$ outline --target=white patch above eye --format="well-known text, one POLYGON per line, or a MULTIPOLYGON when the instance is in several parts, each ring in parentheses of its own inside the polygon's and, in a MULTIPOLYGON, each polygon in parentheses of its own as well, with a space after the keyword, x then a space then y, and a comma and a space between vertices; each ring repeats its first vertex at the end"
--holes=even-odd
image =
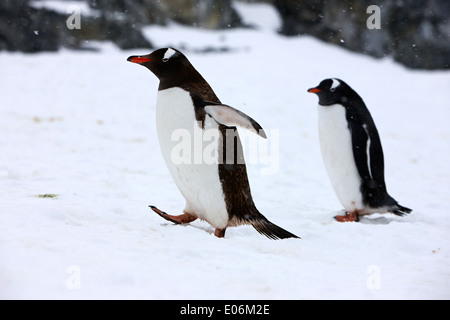
POLYGON ((330 79, 332 80, 332 84, 330 88, 331 91, 333 91, 341 84, 339 80, 338 82, 338 80, 333 78, 334 79, 330 79))
POLYGON ((168 61, 171 57, 177 53, 174 49, 170 48, 168 48, 164 55, 163 59, 161 60, 166 61, 168 61))

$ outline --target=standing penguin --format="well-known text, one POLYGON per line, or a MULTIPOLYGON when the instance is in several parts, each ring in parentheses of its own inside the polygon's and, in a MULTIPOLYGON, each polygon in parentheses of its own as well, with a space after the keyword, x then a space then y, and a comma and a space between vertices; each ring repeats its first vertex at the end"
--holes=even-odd
POLYGON ((242 148, 236 126, 245 127, 266 139, 265 132, 257 122, 243 113, 227 105, 222 104, 210 86, 182 53, 174 48, 163 48, 143 56, 131 56, 126 60, 142 65, 154 73, 160 79, 156 109, 156 121, 158 138, 163 157, 174 181, 186 201, 183 214, 176 216, 168 214, 153 206, 152 210, 163 218, 176 224, 190 223, 198 218, 206 221, 213 226, 217 237, 224 237, 227 227, 250 224, 260 233, 272 239, 289 238, 298 238, 297 236, 270 222, 256 208, 251 195, 242 148), (193 147, 195 161, 180 161, 174 151, 179 141, 174 141, 173 135, 177 132, 189 133, 190 137, 202 136, 206 129, 215 139, 208 145, 209 155, 215 155, 215 161, 206 161, 201 157, 207 150, 193 147))
POLYGON ((377 129, 368 109, 359 95, 343 81, 339 79, 325 79, 317 87, 309 89, 308 92, 317 94, 319 98, 318 118, 320 147, 325 166, 335 192, 347 214, 343 216, 336 216, 335 219, 340 222, 351 221, 359 221, 359 216, 371 214, 376 212, 381 213, 390 212, 400 216, 410 213, 411 209, 401 206, 387 192, 384 175, 384 158, 381 143, 377 129))

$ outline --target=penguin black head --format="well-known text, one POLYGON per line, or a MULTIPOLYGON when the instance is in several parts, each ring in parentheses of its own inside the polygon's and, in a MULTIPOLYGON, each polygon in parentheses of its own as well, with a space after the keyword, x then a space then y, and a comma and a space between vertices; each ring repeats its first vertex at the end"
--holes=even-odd
POLYGON ((346 105, 353 97, 357 96, 356 92, 343 81, 339 79, 335 78, 330 78, 322 81, 317 87, 309 89, 308 92, 317 94, 319 98, 319 104, 323 106, 327 106, 335 104, 341 104, 346 105))
POLYGON ((187 58, 179 51, 175 49, 171 48, 163 48, 155 51, 147 55, 139 56, 132 56, 128 57, 127 61, 139 64, 147 68, 151 71, 162 81, 176 77, 178 78, 183 77, 184 74, 189 73, 189 70, 193 68, 187 58))

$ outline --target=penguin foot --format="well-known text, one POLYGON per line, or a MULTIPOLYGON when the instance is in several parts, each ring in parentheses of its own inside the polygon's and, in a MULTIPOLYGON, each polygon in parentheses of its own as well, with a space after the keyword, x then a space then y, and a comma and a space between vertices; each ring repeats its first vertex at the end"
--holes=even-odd
POLYGON ((357 212, 358 211, 354 211, 349 213, 348 212, 344 215, 338 215, 333 218, 339 222, 358 222, 359 220, 359 216, 357 212))
POLYGON ((219 238, 223 238, 225 235, 226 228, 221 229, 217 228, 216 227, 214 234, 215 236, 219 238))
POLYGON ((186 213, 177 216, 171 215, 168 214, 154 206, 150 205, 149 207, 156 213, 164 219, 176 224, 185 224, 193 221, 197 219, 198 218, 190 214, 186 213))

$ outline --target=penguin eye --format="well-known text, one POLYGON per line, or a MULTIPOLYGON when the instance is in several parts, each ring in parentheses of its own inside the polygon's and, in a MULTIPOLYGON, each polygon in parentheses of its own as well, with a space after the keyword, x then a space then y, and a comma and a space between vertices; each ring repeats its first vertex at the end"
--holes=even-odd
POLYGON ((333 87, 329 89, 331 90, 329 91, 333 92, 337 89, 334 87, 333 87))
POLYGON ((163 58, 162 61, 164 62, 166 62, 170 59, 166 58, 163 58))

